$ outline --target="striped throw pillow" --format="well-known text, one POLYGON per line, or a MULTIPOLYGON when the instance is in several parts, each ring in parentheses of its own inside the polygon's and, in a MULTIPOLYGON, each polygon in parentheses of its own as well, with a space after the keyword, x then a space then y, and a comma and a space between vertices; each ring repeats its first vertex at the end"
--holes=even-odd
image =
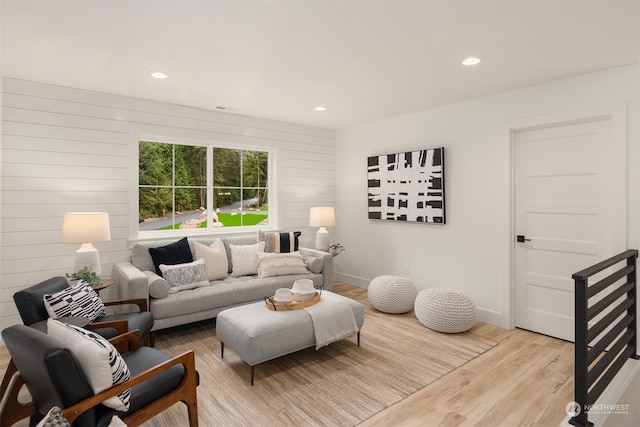
POLYGON ((289 232, 268 232, 258 231, 258 242, 265 241, 265 252, 274 253, 289 253, 298 251, 299 243, 299 238, 301 235, 301 231, 289 232))
MULTIPOLYGON (((123 358, 111 343, 101 336, 91 331, 52 319, 47 320, 47 333, 67 346, 81 365, 85 375, 94 392, 98 393, 123 382, 131 378, 130 371, 123 358)), ((128 411, 130 404, 130 388, 121 393, 104 401, 104 405, 119 411, 128 411)))
POLYGON ((53 319, 68 316, 82 317, 89 318, 91 322, 99 316, 104 314, 104 305, 98 294, 93 290, 89 284, 83 281, 79 281, 78 283, 57 293, 49 294, 44 295, 44 305, 50 317, 53 319))

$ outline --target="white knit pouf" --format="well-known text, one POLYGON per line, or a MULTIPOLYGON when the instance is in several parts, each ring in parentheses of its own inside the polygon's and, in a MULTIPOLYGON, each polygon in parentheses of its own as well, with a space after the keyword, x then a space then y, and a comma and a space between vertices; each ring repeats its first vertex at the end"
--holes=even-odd
POLYGON ((428 288, 420 292, 416 298, 414 308, 416 316, 421 323, 428 328, 439 332, 450 333, 457 333, 469 330, 476 322, 476 308, 472 300, 466 295, 456 290, 444 288, 428 288))
POLYGON ((387 275, 375 277, 370 283, 368 289, 368 298, 372 306, 377 310, 387 313, 406 313, 412 309, 417 295, 417 290, 414 284, 408 279, 404 277, 387 275))

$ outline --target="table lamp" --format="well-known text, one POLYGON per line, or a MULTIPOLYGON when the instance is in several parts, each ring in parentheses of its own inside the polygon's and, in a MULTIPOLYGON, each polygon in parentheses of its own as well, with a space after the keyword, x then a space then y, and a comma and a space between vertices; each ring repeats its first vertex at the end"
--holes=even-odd
POLYGON ((62 243, 81 243, 81 247, 75 252, 74 269, 73 273, 81 270, 87 266, 99 276, 101 272, 101 268, 98 250, 91 243, 111 240, 109 220, 108 212, 74 212, 72 213, 65 213, 63 221, 62 234, 62 243))
POLYGON ((316 234, 316 239, 315 248, 319 250, 328 251, 330 245, 329 242, 329 234, 325 227, 335 225, 335 213, 333 207, 312 207, 310 210, 310 219, 309 226, 320 227, 316 234))

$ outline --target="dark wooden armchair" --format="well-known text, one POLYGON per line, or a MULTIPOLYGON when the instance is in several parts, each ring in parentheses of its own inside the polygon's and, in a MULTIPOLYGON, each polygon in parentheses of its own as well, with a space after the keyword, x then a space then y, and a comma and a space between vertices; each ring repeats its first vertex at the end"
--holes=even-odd
MULTIPOLYGON (((91 330, 108 339, 135 330, 139 330, 141 338, 146 345, 153 345, 153 334, 151 330, 154 324, 153 315, 148 311, 146 299, 133 299, 131 300, 103 301, 104 307, 126 305, 134 305, 138 307, 137 311, 99 316, 96 320, 89 324, 80 326, 91 330)), ((60 276, 51 278, 15 293, 13 298, 24 325, 35 327, 41 331, 45 330, 46 321, 49 317, 43 299, 44 295, 59 292, 69 287, 68 283, 66 278, 60 276)))
POLYGON ((12 358, 10 365, 16 367, 18 372, 4 380, 1 393, 8 392, 0 417, 0 427, 10 426, 22 419, 31 416, 30 425, 36 425, 53 406, 61 407, 64 417, 74 426, 107 426, 115 414, 130 427, 138 426, 178 402, 183 402, 187 407, 190 427, 198 426, 197 396, 196 390, 199 380, 195 365, 194 351, 188 351, 173 358, 153 348, 140 346, 140 338, 137 330, 111 339, 111 343, 115 346, 123 344, 132 350, 121 354, 131 373, 131 379, 94 395, 86 375, 77 359, 64 344, 43 332, 23 325, 15 325, 3 330, 2 337, 12 358), (127 412, 120 412, 102 405, 105 400, 131 388, 130 407, 127 412), (27 387, 33 400, 27 404, 18 402, 18 393, 23 383, 27 387))

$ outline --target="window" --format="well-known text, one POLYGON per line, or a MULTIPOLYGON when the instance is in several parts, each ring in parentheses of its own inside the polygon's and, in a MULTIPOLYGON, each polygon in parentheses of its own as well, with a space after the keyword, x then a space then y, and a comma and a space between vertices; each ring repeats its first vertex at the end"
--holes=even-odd
POLYGON ((208 145, 186 145, 146 141, 139 141, 139 234, 179 229, 206 229, 268 225, 268 186, 269 156, 268 151, 245 150, 208 145))

